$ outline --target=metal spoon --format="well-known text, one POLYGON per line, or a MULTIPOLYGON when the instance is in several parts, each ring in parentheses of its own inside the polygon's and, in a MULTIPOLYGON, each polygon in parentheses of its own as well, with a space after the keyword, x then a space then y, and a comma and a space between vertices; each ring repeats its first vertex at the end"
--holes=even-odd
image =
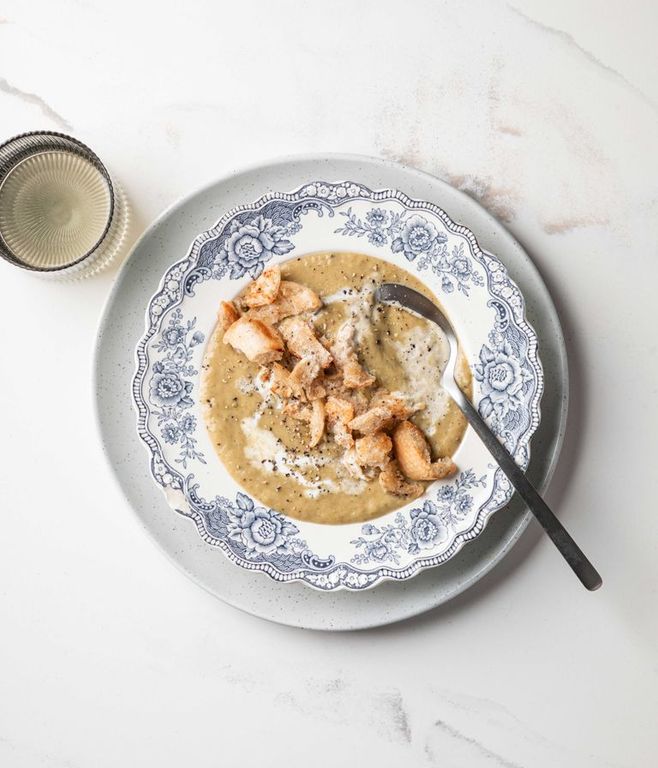
POLYGON ((599 574, 529 481, 515 461, 488 426, 457 384, 455 378, 455 370, 458 354, 458 340, 452 325, 437 306, 420 293, 408 287, 398 284, 389 283, 379 286, 375 295, 379 302, 399 305, 435 323, 443 330, 449 343, 450 355, 442 380, 443 386, 464 414, 501 469, 537 519, 579 579, 588 590, 596 590, 603 584, 599 574))

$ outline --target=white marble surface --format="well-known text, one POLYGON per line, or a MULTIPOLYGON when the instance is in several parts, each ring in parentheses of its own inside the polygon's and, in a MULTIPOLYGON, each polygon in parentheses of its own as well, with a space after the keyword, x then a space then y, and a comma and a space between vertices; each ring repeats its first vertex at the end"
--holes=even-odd
POLYGON ((658 7, 651 0, 466 2, 189 2, 178 4, 88 0, 5 0, 0 7, 0 125, 3 136, 40 127, 70 131, 92 145, 124 184, 135 208, 136 233, 175 198, 235 167, 285 153, 332 150, 393 157, 439 175, 474 194, 528 246, 555 296, 565 326, 573 373, 573 406, 563 459, 548 497, 604 574, 604 589, 593 595, 582 590, 545 539, 530 530, 505 563, 466 595, 429 616, 384 630, 340 635, 312 633, 266 624, 215 601, 174 570, 143 535, 102 463, 92 417, 89 367, 96 323, 114 272, 72 287, 45 283, 0 264, 3 289, 0 590, 0 766, 41 767, 332 765, 551 768, 556 766, 646 768, 657 761, 658 519, 656 512, 656 339, 658 112, 655 41, 658 7))

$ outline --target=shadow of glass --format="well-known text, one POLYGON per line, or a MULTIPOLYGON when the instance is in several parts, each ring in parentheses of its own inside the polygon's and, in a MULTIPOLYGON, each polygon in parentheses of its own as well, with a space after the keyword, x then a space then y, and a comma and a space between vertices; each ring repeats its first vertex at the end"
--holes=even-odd
POLYGON ((129 220, 125 241, 120 251, 108 266, 95 276, 101 275, 107 278, 114 279, 123 264, 132 250, 139 237, 143 234, 149 223, 138 207, 134 205, 132 198, 128 197, 124 188, 128 200, 129 220))

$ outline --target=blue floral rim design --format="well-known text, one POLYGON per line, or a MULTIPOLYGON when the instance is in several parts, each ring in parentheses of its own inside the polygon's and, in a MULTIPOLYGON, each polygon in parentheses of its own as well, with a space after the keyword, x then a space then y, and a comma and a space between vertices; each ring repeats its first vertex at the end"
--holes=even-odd
POLYGON ((232 208, 211 229, 196 238, 187 256, 169 268, 146 311, 146 332, 136 348, 137 368, 133 382, 133 398, 138 414, 138 433, 150 452, 151 473, 179 513, 193 520, 201 537, 243 568, 260 571, 281 582, 300 580, 320 590, 369 588, 383 579, 406 580, 422 569, 443 563, 481 532, 492 513, 508 502, 513 490, 499 469, 478 477, 472 468, 465 468, 452 482, 441 484, 433 497, 360 526, 360 534, 352 538, 350 560, 315 553, 300 530, 300 524, 275 511, 258 506, 247 494, 237 491, 233 500, 220 495, 207 499, 195 478, 208 459, 198 447, 198 420, 192 412, 197 368, 194 359, 206 336, 180 307, 205 281, 229 281, 258 276, 267 262, 293 253, 295 235, 303 229, 303 217, 310 213, 341 217, 332 233, 344 238, 365 238, 372 248, 388 249, 417 271, 427 271, 445 294, 459 293, 468 301, 473 289, 486 290, 494 322, 472 371, 480 389, 477 407, 524 468, 529 464, 529 442, 540 421, 539 404, 543 390, 543 374, 537 353, 537 336, 526 320, 523 297, 496 257, 481 250, 471 230, 453 222, 439 206, 410 198, 398 190, 373 191, 355 182, 334 183, 313 181, 290 193, 269 193, 252 204, 232 208), (484 492, 490 482, 491 491, 485 500, 475 503, 475 494, 484 492), (454 531, 465 520, 473 521, 466 530, 454 531), (366 202, 376 207, 355 211, 366 202))

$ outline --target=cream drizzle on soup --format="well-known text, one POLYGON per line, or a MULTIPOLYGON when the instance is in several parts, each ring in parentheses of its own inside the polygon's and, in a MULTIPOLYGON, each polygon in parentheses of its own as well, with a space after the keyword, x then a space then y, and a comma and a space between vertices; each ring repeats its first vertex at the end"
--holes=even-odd
MULTIPOLYGON (((372 519, 408 503, 409 499, 386 492, 370 467, 360 478, 346 460, 345 449, 335 442, 328 430, 318 444, 309 448, 310 424, 290 415, 290 403, 272 393, 268 380, 268 364, 259 365, 224 341, 224 330, 219 323, 210 337, 204 357, 201 386, 206 426, 219 458, 237 483, 262 503, 296 519, 320 523, 351 523, 372 519)), ((464 417, 439 385, 440 374, 447 361, 447 341, 438 327, 399 308, 375 304, 374 289, 381 282, 400 282, 420 291, 438 304, 436 297, 414 276, 395 265, 363 254, 324 252, 300 257, 281 264, 281 279, 304 285, 322 298, 322 306, 302 315, 318 338, 328 343, 348 320, 354 329, 353 342, 362 369, 376 378, 375 384, 353 392, 355 403, 363 401, 362 413, 375 390, 398 394, 409 401, 422 401, 423 407, 408 418, 427 438, 432 460, 454 456, 467 427, 464 417)), ((461 356, 458 370, 461 388, 470 393, 472 384, 468 362, 461 356)), ((281 363, 292 369, 297 359, 284 351, 281 363)), ((334 382, 334 372, 330 366, 317 381, 334 382)), ((296 410, 311 407, 307 402, 296 410)))

